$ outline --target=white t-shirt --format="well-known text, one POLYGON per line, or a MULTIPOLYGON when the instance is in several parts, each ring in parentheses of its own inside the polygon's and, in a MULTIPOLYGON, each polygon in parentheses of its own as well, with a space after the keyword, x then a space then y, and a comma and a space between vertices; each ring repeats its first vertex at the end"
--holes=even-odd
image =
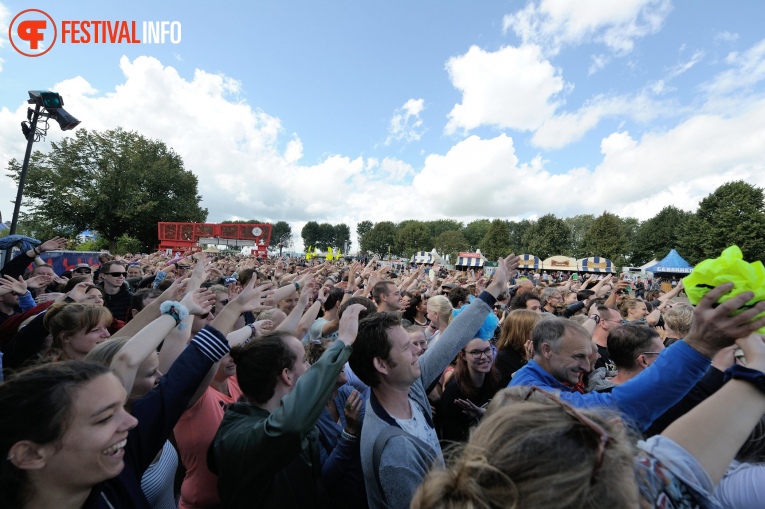
POLYGON ((395 419, 401 428, 408 433, 416 437, 431 446, 436 455, 440 456, 442 453, 438 438, 434 429, 430 427, 418 404, 413 404, 411 400, 409 401, 412 414, 412 419, 395 419))

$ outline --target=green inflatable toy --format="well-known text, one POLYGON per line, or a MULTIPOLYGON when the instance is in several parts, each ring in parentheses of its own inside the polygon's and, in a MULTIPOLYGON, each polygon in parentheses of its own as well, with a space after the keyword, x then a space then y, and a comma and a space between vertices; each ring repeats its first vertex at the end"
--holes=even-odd
MULTIPOLYGON (((722 252, 721 256, 715 259, 707 259, 695 266, 692 273, 683 279, 684 289, 691 303, 696 306, 707 292, 721 284, 733 282, 735 286, 732 291, 720 298, 719 303, 724 302, 746 291, 754 292, 754 298, 736 312, 740 313, 765 299, 765 266, 759 261, 749 263, 743 260, 743 255, 739 247, 734 245, 729 247, 722 252)), ((765 326, 757 331, 765 334, 765 326)), ((757 318, 765 315, 765 313, 761 313, 757 318)))

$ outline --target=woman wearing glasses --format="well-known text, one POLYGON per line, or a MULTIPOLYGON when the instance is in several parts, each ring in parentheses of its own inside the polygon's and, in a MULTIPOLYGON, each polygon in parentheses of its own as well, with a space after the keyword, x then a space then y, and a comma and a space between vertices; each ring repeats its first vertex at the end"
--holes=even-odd
POLYGON ((470 427, 483 415, 480 408, 491 399, 500 387, 499 382, 500 377, 494 363, 495 355, 493 347, 489 341, 499 321, 494 314, 489 314, 475 338, 468 343, 458 356, 453 375, 446 384, 441 400, 442 441, 463 441, 467 439, 470 427))

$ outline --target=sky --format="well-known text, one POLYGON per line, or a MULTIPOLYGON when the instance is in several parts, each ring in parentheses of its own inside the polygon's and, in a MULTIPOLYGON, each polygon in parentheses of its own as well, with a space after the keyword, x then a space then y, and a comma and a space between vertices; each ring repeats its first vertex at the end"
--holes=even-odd
MULTIPOLYGON (((5 170, 10 159, 22 160, 26 144, 19 125, 26 116, 28 90, 45 89, 61 93, 68 111, 83 122, 78 128, 101 131, 121 127, 164 142, 183 157, 186 169, 197 175, 209 223, 235 219, 290 222, 297 248, 301 248, 300 230, 307 221, 349 224, 353 232, 359 221, 454 218, 466 223, 477 218, 534 219, 551 212, 560 217, 607 212, 647 220, 669 204, 692 212, 703 198, 726 181, 743 180, 763 188, 765 179, 765 1, 743 0, 732 3, 707 0, 551 0, 467 2, 447 1, 325 2, 261 0, 220 4, 175 1, 114 3, 79 0, 29 2, 0 0, 0 211, 6 220, 11 217, 16 188, 5 170), (136 21, 138 44, 73 44, 71 33, 63 43, 64 21, 136 21), (34 52, 17 31, 23 19, 44 19, 35 11, 20 15, 8 34, 13 18, 30 7, 46 12, 57 26, 56 42, 47 26, 36 57, 23 56, 14 48, 34 52), (175 22, 180 29, 158 44, 147 44, 142 22, 175 22)), ((73 134, 52 126, 45 141, 34 144, 35 150, 50 151, 51 142, 73 134)))

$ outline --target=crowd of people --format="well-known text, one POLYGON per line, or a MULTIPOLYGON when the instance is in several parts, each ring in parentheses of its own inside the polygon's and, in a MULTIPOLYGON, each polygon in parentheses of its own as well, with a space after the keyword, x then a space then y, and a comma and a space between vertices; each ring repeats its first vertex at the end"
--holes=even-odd
POLYGON ((39 257, 66 244, 58 237, 23 250, 0 270, 0 345, 3 379, 0 384, 0 508, 202 509, 229 508, 587 508, 592 507, 765 508, 765 340, 765 304, 748 291, 731 297, 732 283, 717 285, 693 308, 682 295, 682 279, 664 293, 650 281, 607 275, 542 273, 520 270, 517 255, 499 259, 493 274, 413 265, 396 271, 376 259, 327 261, 197 253, 101 256, 97 265, 80 264, 59 275, 39 257))

